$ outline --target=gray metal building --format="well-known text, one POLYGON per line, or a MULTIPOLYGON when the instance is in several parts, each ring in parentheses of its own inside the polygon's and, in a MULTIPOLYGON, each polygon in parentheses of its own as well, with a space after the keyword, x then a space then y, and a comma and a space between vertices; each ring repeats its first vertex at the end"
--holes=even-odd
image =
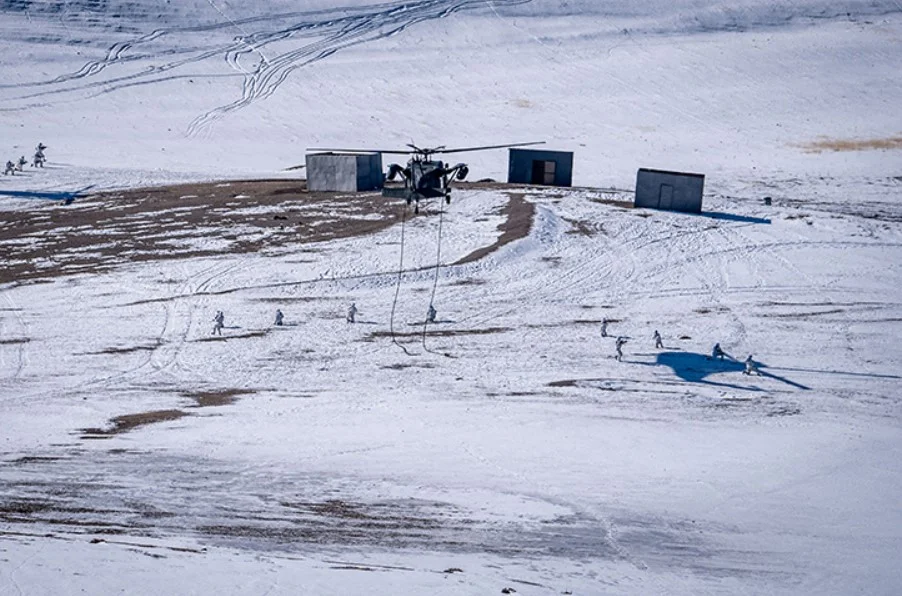
POLYGON ((517 183, 568 187, 572 185, 573 152, 524 149, 509 149, 509 168, 508 183, 517 183))
POLYGON ((697 213, 701 213, 703 196, 704 180, 704 175, 700 174, 676 172, 642 168, 638 169, 634 207, 640 207, 697 213))
POLYGON ((313 191, 331 191, 354 192, 376 190, 383 188, 384 176, 382 170, 382 153, 313 153, 306 155, 307 189, 313 191))

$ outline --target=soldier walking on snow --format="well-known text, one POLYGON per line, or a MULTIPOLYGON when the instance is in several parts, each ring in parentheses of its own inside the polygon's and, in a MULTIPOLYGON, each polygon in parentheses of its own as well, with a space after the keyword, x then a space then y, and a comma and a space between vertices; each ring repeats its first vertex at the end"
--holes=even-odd
POLYGON ((617 361, 621 361, 623 356, 622 349, 623 345, 627 344, 627 339, 623 337, 618 337, 615 344, 616 354, 615 358, 617 361))
POLYGON ((657 329, 656 331, 655 329, 653 338, 655 341, 655 348, 659 349, 663 349, 664 347, 662 342, 662 338, 657 329))
POLYGON ((46 161, 44 151, 47 147, 43 143, 39 143, 36 148, 34 156, 33 167, 42 167, 46 161))
POLYGON ((752 357, 751 353, 745 361, 745 369, 742 373, 748 375, 755 374, 759 374, 757 366, 753 359, 753 355, 752 357))
POLYGON ((214 318, 214 325, 212 334, 216 334, 221 336, 221 330, 224 326, 224 313, 218 310, 214 318))
POLYGON ((355 303, 353 303, 348 310, 346 319, 348 323, 355 323, 355 317, 358 311, 355 303))

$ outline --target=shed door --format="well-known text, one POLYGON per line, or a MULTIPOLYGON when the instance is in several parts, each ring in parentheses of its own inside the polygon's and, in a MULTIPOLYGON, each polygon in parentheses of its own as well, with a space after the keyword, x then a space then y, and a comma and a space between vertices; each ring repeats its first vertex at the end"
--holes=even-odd
POLYGON ((555 161, 534 160, 532 166, 531 184, 549 185, 553 185, 555 181, 556 165, 555 161))
POLYGON ((662 184, 660 188, 659 200, 658 207, 664 209, 668 209, 672 208, 673 198, 673 186, 666 184, 662 184))

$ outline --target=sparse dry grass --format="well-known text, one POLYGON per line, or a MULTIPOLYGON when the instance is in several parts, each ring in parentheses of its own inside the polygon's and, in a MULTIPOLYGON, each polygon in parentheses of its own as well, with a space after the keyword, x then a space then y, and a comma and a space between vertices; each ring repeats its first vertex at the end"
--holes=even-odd
POLYGON ((902 149, 902 135, 891 136, 891 137, 871 139, 832 139, 826 138, 801 145, 802 149, 808 153, 839 152, 849 152, 879 150, 889 150, 902 149))

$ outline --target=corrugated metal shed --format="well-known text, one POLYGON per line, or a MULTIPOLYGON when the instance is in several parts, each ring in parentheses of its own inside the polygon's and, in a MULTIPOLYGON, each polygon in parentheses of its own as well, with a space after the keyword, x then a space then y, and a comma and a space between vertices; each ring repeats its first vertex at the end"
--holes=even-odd
POLYGON ((521 149, 509 149, 509 168, 508 183, 517 183, 568 187, 572 186, 573 153, 560 151, 521 149))
POLYGON ((306 155, 307 189, 313 191, 332 191, 357 192, 382 189, 384 179, 381 153, 314 153, 306 155))
POLYGON ((699 174, 668 171, 642 168, 638 170, 636 186, 635 207, 639 207, 697 213, 701 213, 705 175, 699 174))

